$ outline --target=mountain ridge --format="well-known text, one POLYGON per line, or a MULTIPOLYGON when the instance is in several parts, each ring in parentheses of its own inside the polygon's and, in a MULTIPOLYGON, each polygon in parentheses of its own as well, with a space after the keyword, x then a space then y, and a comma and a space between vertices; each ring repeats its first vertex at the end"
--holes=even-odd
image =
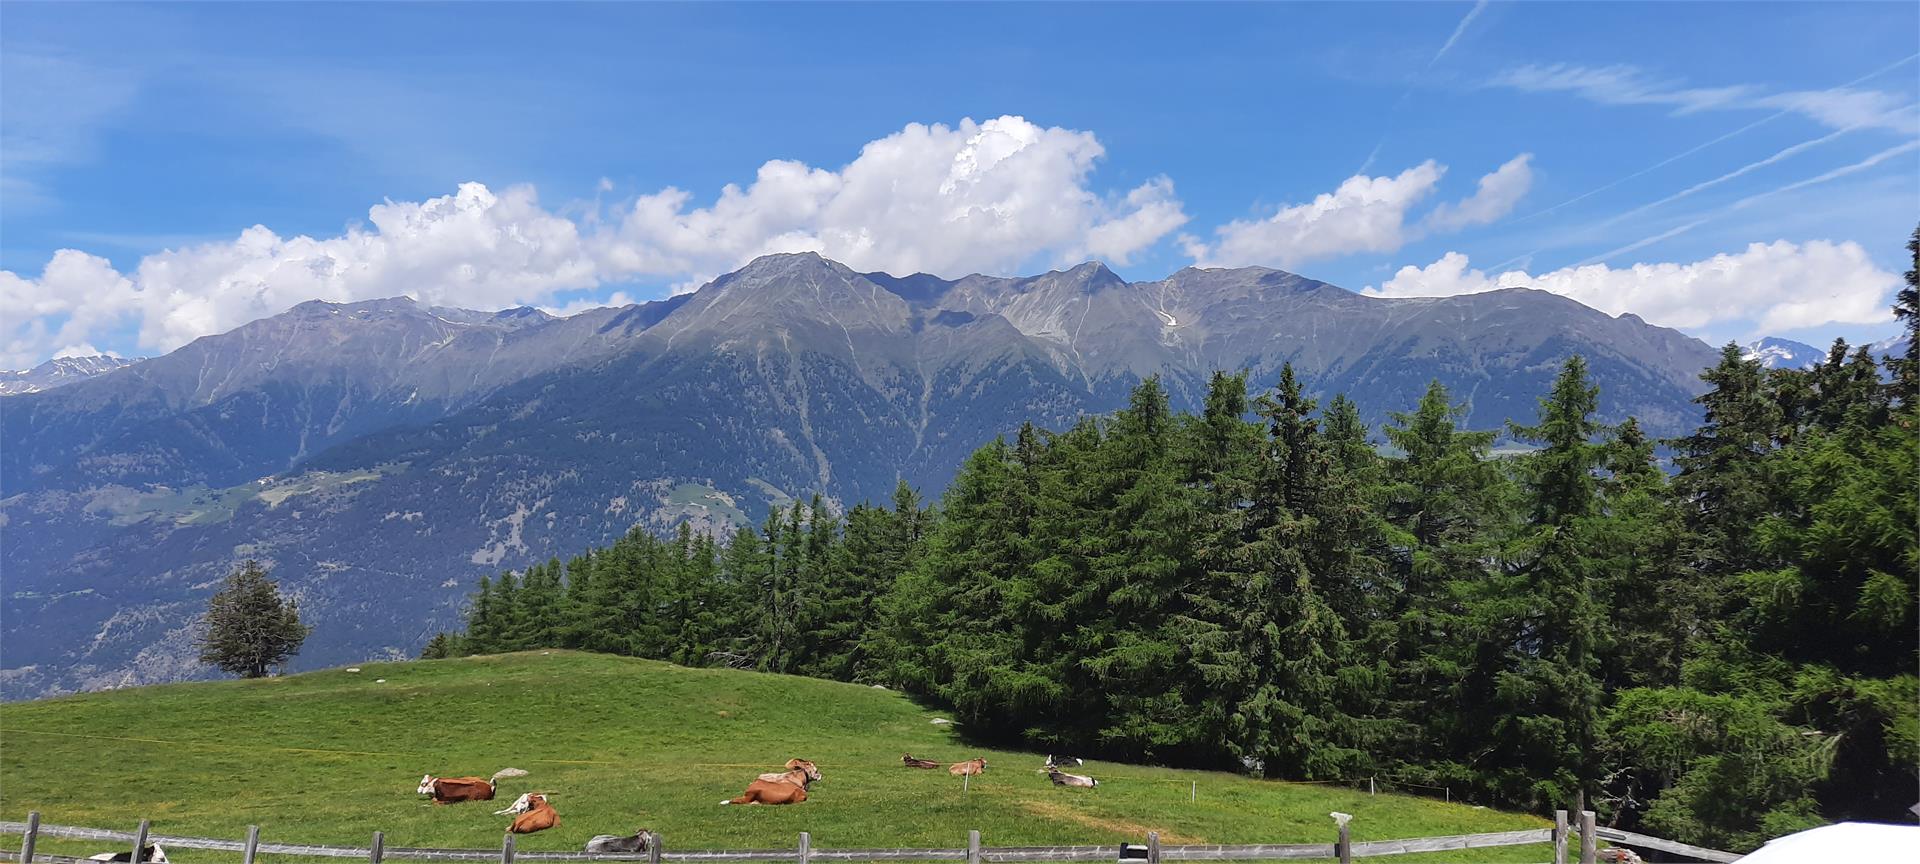
POLYGON ((1431 379, 1445 383, 1477 429, 1529 418, 1564 356, 1583 353, 1601 387, 1601 420, 1637 416, 1652 435, 1687 432, 1711 348, 1685 335, 1529 288, 1447 298, 1375 298, 1276 269, 1184 269, 1157 281, 1128 283, 1097 262, 1026 277, 865 275, 814 254, 765 256, 686 295, 558 318, 533 310, 473 312, 392 299, 349 304, 312 302, 96 379, 8 399, 0 418, 0 517, 14 541, 0 551, 13 599, 0 612, 10 639, 0 690, 6 697, 195 676, 188 629, 211 583, 244 556, 265 559, 319 627, 303 665, 409 655, 430 633, 453 622, 474 577, 607 543, 629 529, 664 531, 684 520, 714 531, 756 521, 770 508, 819 493, 837 507, 883 498, 903 479, 934 496, 973 449, 1028 422, 1055 429, 1119 406, 1139 379, 1157 374, 1178 408, 1195 408, 1214 369, 1245 370, 1262 389, 1290 362, 1315 395, 1349 394, 1372 424, 1412 407, 1431 379))

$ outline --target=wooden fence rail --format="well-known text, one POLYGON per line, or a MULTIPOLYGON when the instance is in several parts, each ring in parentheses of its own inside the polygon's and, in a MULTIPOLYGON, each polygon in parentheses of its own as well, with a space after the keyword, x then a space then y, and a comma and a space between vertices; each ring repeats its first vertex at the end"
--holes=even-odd
POLYGON ((1711 862, 1734 862, 1741 856, 1735 854, 1607 827, 1596 827, 1595 834, 1600 839, 1621 845, 1656 850, 1696 858, 1711 862))
POLYGON ((1224 845, 1205 844, 1161 845, 1157 833, 1149 833, 1146 845, 981 847, 977 830, 969 833, 967 848, 819 849, 812 846, 810 836, 803 832, 796 847, 775 849, 666 851, 656 835, 652 849, 631 855, 517 851, 509 833, 499 849, 461 849, 386 847, 382 832, 373 832, 370 847, 354 847, 260 842, 258 826, 250 826, 245 841, 153 834, 144 820, 134 832, 40 824, 37 811, 25 822, 0 822, 0 834, 23 835, 19 854, 0 853, 0 859, 29 864, 73 864, 87 860, 34 852, 38 837, 90 840, 241 853, 243 864, 256 864, 257 854, 359 859, 378 864, 389 861, 532 862, 581 862, 614 861, 699 864, 706 862, 858 862, 963 861, 969 864, 1022 864, 1026 862, 1143 862, 1337 859, 1345 864, 1356 858, 1517 845, 1552 844, 1554 864, 1568 864, 1569 839, 1578 837, 1580 864, 1595 864, 1598 840, 1693 857, 1712 862, 1733 862, 1739 855, 1595 825, 1591 811, 1580 813, 1577 831, 1565 811, 1559 811, 1553 828, 1373 841, 1351 842, 1342 824, 1337 843, 1224 845))

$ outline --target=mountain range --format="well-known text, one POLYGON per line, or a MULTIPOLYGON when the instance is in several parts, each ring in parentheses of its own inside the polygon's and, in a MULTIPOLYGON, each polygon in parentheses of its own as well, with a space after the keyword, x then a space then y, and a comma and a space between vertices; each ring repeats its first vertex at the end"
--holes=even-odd
MULTIPOLYGON (((1750 360, 1758 360, 1763 367, 1769 369, 1807 369, 1823 362, 1828 358, 1829 350, 1814 347, 1805 343, 1778 337, 1764 337, 1743 347, 1745 357, 1750 360)), ((1902 334, 1865 346, 1872 355, 1882 359, 1892 356, 1903 356, 1907 349, 1907 338, 1902 334)))
POLYGON ((936 496, 968 452, 1027 421, 1053 428, 1120 406, 1141 377, 1158 374, 1180 409, 1195 406, 1213 369, 1246 370, 1261 389, 1290 361, 1317 395, 1349 394, 1373 424, 1412 407, 1431 379, 1446 383, 1474 428, 1528 419, 1565 356, 1585 355, 1600 386, 1603 421, 1635 416, 1655 435, 1678 435, 1695 425, 1699 374, 1716 356, 1705 343, 1630 315, 1611 316, 1551 293, 1521 288, 1445 298, 1380 299, 1270 268, 1185 269, 1158 281, 1129 283, 1098 263, 1022 278, 863 274, 812 254, 771 255, 675 298, 558 318, 528 307, 491 313, 422 305, 406 298, 341 304, 313 301, 158 357, 0 401, 0 566, 6 574, 0 692, 9 698, 199 676, 190 628, 213 585, 242 558, 265 561, 316 629, 297 663, 302 667, 412 654, 433 632, 453 626, 477 576, 576 553, 635 528, 664 531, 685 520, 710 530, 759 520, 771 506, 820 493, 837 506, 884 498, 901 478, 936 496))
POLYGON ((27 370, 0 370, 0 396, 16 395, 43 391, 88 379, 139 361, 103 355, 54 358, 27 370))

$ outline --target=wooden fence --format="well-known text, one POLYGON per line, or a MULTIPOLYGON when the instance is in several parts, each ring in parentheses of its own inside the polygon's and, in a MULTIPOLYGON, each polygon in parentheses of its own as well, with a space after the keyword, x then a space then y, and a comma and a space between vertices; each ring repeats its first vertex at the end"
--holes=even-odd
POLYGON ((1118 864, 1160 864, 1173 861, 1233 861, 1335 859, 1345 864, 1356 858, 1517 845, 1552 844, 1554 864, 1597 862, 1599 841, 1693 857, 1710 862, 1733 862, 1738 855, 1595 825, 1593 811, 1581 812, 1578 824, 1570 824, 1567 811, 1562 810, 1551 828, 1489 833, 1353 842, 1347 824, 1340 824, 1333 842, 1312 844, 1162 845, 1156 832, 1148 832, 1144 844, 1085 846, 982 847, 980 831, 970 831, 965 848, 815 849, 807 832, 799 833, 797 846, 783 849, 667 851, 657 834, 645 854, 598 854, 558 852, 517 852, 513 834, 505 834, 499 850, 386 847, 383 832, 374 831, 367 848, 261 842, 259 826, 250 826, 244 841, 153 834, 146 819, 133 832, 40 824, 39 812, 31 813, 27 822, 0 822, 0 833, 23 836, 18 854, 0 853, 0 858, 27 864, 72 864, 86 861, 34 852, 39 837, 108 841, 128 844, 137 862, 139 850, 149 845, 241 853, 243 864, 256 864, 258 854, 359 859, 375 864, 385 861, 472 862, 577 862, 610 861, 699 864, 703 862, 870 862, 961 861, 970 864, 1022 864, 1026 862, 1114 861, 1118 864))

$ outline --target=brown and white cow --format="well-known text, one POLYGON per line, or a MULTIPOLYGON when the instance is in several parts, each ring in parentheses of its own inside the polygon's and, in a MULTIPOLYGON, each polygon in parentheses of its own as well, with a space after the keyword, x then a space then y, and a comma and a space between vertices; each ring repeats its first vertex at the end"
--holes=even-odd
POLYGON ((978 775, 986 769, 987 763, 984 758, 976 758, 951 765, 948 770, 953 776, 972 775, 978 775))
POLYGON ((759 775, 757 779, 770 782, 792 782, 796 772, 803 774, 808 780, 818 782, 821 778, 816 766, 811 761, 796 759, 792 759, 784 766, 785 770, 781 772, 770 772, 759 775))
POLYGON ((491 800, 495 797, 496 783, 504 777, 526 776, 527 772, 517 768, 504 768, 490 778, 472 777, 460 777, 446 778, 424 775, 416 791, 420 794, 429 795, 435 804, 491 800))
POLYGON ((560 822, 557 813, 548 801, 548 793, 524 793, 511 806, 495 812, 495 815, 517 814, 508 828, 509 833, 522 834, 532 833, 557 826, 560 822))
POLYGON ((738 804, 789 804, 805 802, 809 783, 821 780, 821 775, 814 763, 808 760, 792 759, 787 764, 789 770, 783 773, 762 774, 752 782, 741 796, 721 801, 721 805, 738 804))

